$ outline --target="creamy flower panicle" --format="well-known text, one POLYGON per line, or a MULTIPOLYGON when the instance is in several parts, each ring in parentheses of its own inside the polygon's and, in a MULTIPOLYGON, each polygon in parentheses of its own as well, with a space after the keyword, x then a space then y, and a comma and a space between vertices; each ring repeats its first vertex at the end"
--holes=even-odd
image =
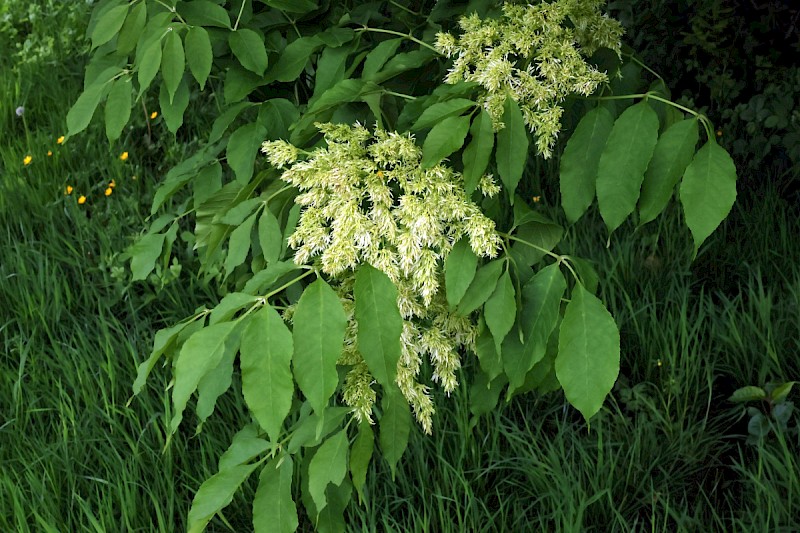
MULTIPOLYGON (((303 207, 296 230, 289 240, 298 264, 313 263, 330 277, 348 316, 345 348, 339 363, 353 366, 344 382, 343 400, 354 409, 357 419, 370 421, 376 395, 371 386, 374 381, 356 347, 357 324, 354 318, 353 289, 355 271, 360 264, 368 263, 384 272, 398 288, 398 309, 404 320, 402 336, 402 354, 397 371, 397 383, 425 431, 431 433, 434 409, 427 386, 417 380, 425 356, 433 367, 433 380, 441 384, 448 395, 457 385, 456 372, 460 367, 459 349, 475 345, 476 325, 467 317, 458 317, 449 312, 443 288, 443 262, 455 242, 464 236, 477 256, 495 257, 501 244, 493 222, 466 196, 461 175, 443 164, 427 169, 420 168, 421 150, 410 135, 376 129, 373 133, 361 125, 317 124, 328 146, 305 153, 285 141, 265 141, 261 148, 273 166, 283 170, 282 179, 300 190, 295 202, 303 207)), ((490 175, 481 180, 481 191, 486 195, 497 194, 497 185, 490 175)), ((293 313, 290 308, 285 316, 290 320, 293 313)))
POLYGON ((435 46, 440 53, 455 60, 444 82, 454 84, 462 80, 477 83, 485 90, 480 101, 491 117, 495 131, 501 131, 505 100, 510 97, 518 103, 526 123, 536 138, 537 152, 545 158, 549 158, 561 127, 560 120, 564 109, 558 104, 571 94, 588 96, 607 80, 606 74, 597 70, 584 59, 600 48, 608 48, 620 54, 622 30, 621 24, 599 12, 605 0, 555 0, 531 5, 504 4, 502 17, 498 19, 482 19, 475 14, 464 17, 459 22, 461 34, 457 37, 449 33, 438 33, 435 46))

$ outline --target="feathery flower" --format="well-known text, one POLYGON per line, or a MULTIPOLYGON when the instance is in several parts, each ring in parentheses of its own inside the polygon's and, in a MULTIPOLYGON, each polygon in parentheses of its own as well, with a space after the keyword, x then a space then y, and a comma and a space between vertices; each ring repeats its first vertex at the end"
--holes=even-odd
POLYGON ((20 117, 24 114, 25 108, 24 110, 24 106, 20 106, 16 108, 15 112, 18 117, 20 117))

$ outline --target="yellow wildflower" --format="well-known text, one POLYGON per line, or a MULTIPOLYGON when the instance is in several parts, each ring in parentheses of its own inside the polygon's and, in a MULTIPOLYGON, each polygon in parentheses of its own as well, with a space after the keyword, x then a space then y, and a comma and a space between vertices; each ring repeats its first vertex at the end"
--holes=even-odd
POLYGON ((47 155, 48 157, 52 156, 52 151, 48 150, 47 155))
POLYGON ((62 134, 62 136, 58 137, 57 142, 58 145, 63 144, 65 138, 62 134))
POLYGON ((30 155, 26 155, 23 160, 23 164, 26 166, 30 164, 32 161, 32 156, 30 155))
POLYGON ((724 134, 723 133, 721 129, 716 131, 716 135, 719 137, 720 137, 724 134))
POLYGON ((71 185, 67 185, 65 189, 65 194, 70 196, 74 189, 73 188, 71 185))
POLYGON ((132 178, 132 180, 136 181, 138 179, 136 175, 133 175, 132 178))
POLYGON ((150 118, 151 120, 157 118, 158 114, 158 112, 157 111, 153 111, 150 115, 150 118))
POLYGON ((541 200, 541 196, 534 196, 533 198, 532 196, 532 201, 535 203, 539 203, 541 200))
POLYGON ((115 180, 112 179, 108 186, 110 187, 108 188, 112 188, 116 187, 116 183, 115 180))
POLYGON ((104 191, 105 196, 110 196, 112 194, 113 190, 111 187, 109 187, 104 191))
POLYGON ((119 157, 119 158, 121 161, 125 161, 128 159, 129 155, 127 151, 124 151, 119 157))
POLYGON ((82 195, 78 198, 78 204, 84 204, 86 201, 86 196, 82 195))

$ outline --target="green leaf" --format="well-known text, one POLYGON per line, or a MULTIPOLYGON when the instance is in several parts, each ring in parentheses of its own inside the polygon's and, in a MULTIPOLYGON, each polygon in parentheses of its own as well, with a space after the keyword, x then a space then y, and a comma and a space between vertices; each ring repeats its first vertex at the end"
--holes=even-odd
POLYGON ((373 48, 366 57, 362 71, 362 79, 367 80, 372 80, 381 68, 390 58, 394 56, 397 49, 403 42, 403 38, 396 38, 383 41, 373 48))
POLYGON ((626 109, 615 122, 599 161, 596 185, 599 210, 611 234, 632 213, 636 206, 645 172, 654 150, 657 141, 659 125, 658 118, 655 112, 647 102, 643 101, 626 109))
POLYGON ((160 256, 162 252, 165 236, 164 234, 157 234, 150 233, 143 236, 132 245, 129 251, 131 258, 132 281, 145 280, 155 267, 155 263, 160 256))
POLYGON ((266 133, 264 127, 257 123, 251 123, 239 127, 231 136, 228 142, 226 155, 228 164, 234 172, 238 182, 247 184, 253 175, 255 160, 266 133))
POLYGON ((137 367, 137 376, 132 386, 133 394, 138 395, 141 391, 147 378, 157 362, 163 354, 172 348, 180 332, 194 321, 191 320, 177 324, 171 327, 159 330, 154 337, 153 348, 149 357, 137 367))
POLYGON ((401 73, 424 66, 438 56, 426 48, 418 50, 414 50, 410 52, 397 54, 386 62, 382 69, 378 73, 371 77, 370 81, 377 83, 381 83, 401 73))
POLYGON ((209 143, 213 143, 219 141, 227 130, 229 126, 233 123, 241 112, 246 108, 254 106, 255 104, 248 102, 240 102, 229 107, 222 113, 218 117, 214 122, 209 137, 209 143))
POLYGON ((223 92, 226 105, 231 105, 242 100, 246 97, 254 90, 265 83, 263 78, 235 64, 233 64, 228 70, 225 77, 223 92))
POLYGON ((147 10, 145 2, 141 2, 131 8, 120 30, 117 40, 117 52, 121 55, 127 55, 134 50, 145 26, 147 18, 147 10))
POLYGON ((191 26, 208 26, 231 29, 230 19, 227 10, 211 1, 207 0, 192 0, 178 3, 178 12, 186 21, 191 26))
POLYGON ((114 81, 106 102, 105 111, 106 135, 111 142, 119 138, 125 125, 129 122, 131 111, 132 87, 132 82, 130 78, 122 78, 114 81))
POLYGON ((96 83, 91 85, 84 90, 70 109, 67 115, 68 136, 72 136, 82 131, 88 126, 101 99, 105 83, 96 83))
POLYGON ((414 124, 410 129, 416 131, 433 127, 446 118, 461 114, 468 109, 475 107, 477 104, 471 100, 461 98, 457 98, 443 102, 434 104, 426 108, 414 124))
POLYGON ((319 448, 314 455, 309 465, 308 483, 310 492, 318 513, 324 509, 328 502, 325 494, 325 490, 329 483, 340 486, 347 472, 348 444, 347 436, 345 430, 341 430, 334 435, 328 438, 319 448))
POLYGON ((596 107, 587 113, 581 120, 567 143, 560 161, 560 185, 562 206, 569 222, 574 223, 583 215, 594 199, 599 160, 612 129, 614 121, 612 114, 605 107, 596 107))
POLYGON ((229 348, 228 340, 237 324, 236 322, 227 322, 206 327, 191 335, 184 344, 177 359, 174 364, 174 383, 172 392, 173 409, 174 413, 170 426, 172 433, 176 431, 182 419, 183 412, 190 397, 197 387, 201 379, 218 365, 229 348))
POLYGON ((159 102, 164 120, 170 132, 175 133, 180 128, 183 123, 184 113, 188 106, 190 93, 185 79, 181 79, 175 94, 174 100, 170 101, 167 89, 165 83, 161 84, 159 95, 159 102))
POLYGON ((558 264, 553 264, 540 270, 522 289, 522 309, 520 315, 520 326, 524 341, 517 360, 513 361, 503 353, 504 367, 509 378, 509 393, 522 386, 529 370, 544 357, 547 347, 548 340, 557 323, 560 313, 561 300, 567 287, 566 281, 560 269, 558 264))
POLYGON ((685 216, 685 221, 693 236, 696 251, 699 247, 729 213, 736 198, 736 169, 730 155, 713 140, 707 142, 697 153, 686 170, 680 188, 680 197, 685 216))
POLYGON ((507 380, 504 375, 490 381, 487 375, 483 373, 478 373, 469 390, 469 404, 470 412, 476 417, 493 411, 496 407, 503 388, 507 382, 507 380))
POLYGON ((397 305, 397 290, 394 284, 385 273, 367 264, 362 264, 357 271, 353 292, 355 303, 354 314, 358 325, 357 340, 358 350, 362 355, 371 373, 381 386, 388 387, 394 383, 401 352, 401 343, 400 338, 403 327, 403 320, 397 305))
POLYGON ((266 140, 288 139, 289 135, 289 130, 292 125, 299 120, 300 116, 299 110, 291 101, 281 98, 275 98, 262 103, 259 110, 258 121, 266 130, 266 140))
POLYGON ((736 403, 740 403, 752 401, 757 401, 766 399, 768 396, 766 392, 762 388, 754 386, 748 386, 737 389, 727 400, 736 403))
POLYGON ((314 10, 318 8, 317 3, 311 0, 263 0, 267 5, 286 12, 304 14, 314 10))
POLYGON ((201 533, 213 516, 231 502, 234 494, 259 464, 254 464, 237 466, 227 470, 219 472, 204 482, 195 495, 189 512, 187 529, 188 533, 201 533))
POLYGON ((438 164, 445 158, 462 147, 470 126, 470 118, 467 116, 459 116, 455 117, 449 117, 436 124, 431 130, 425 140, 423 147, 423 152, 421 164, 422 168, 430 168, 438 164))
POLYGON ((256 424, 248 424, 235 434, 230 445, 227 450, 223 453, 218 462, 218 471, 228 470, 233 467, 245 464, 270 449, 271 443, 263 439, 258 437, 259 432, 256 424))
POLYGON ((250 249, 252 229, 256 220, 256 213, 249 217, 231 233, 227 254, 224 265, 226 277, 230 276, 235 268, 244 263, 250 249))
POLYGON ((229 34, 229 44, 234 54, 244 68, 253 72, 259 76, 262 76, 268 65, 268 59, 263 37, 251 29, 241 28, 229 34))
POLYGON ((297 270, 297 266, 291 260, 286 262, 277 262, 269 264, 267 268, 258 272, 245 284, 244 291, 249 294, 257 294, 270 289, 279 278, 291 272, 297 270))
POLYGON ((141 56, 141 60, 137 60, 139 88, 139 93, 144 93, 149 87, 152 81, 155 77, 161 64, 162 58, 162 49, 160 40, 154 38, 144 50, 141 56))
POLYGON ((250 198, 228 208, 224 207, 218 211, 214 218, 214 222, 218 222, 224 224, 234 226, 238 226, 243 223, 246 218, 258 207, 262 204, 263 200, 259 198, 250 198))
POLYGON ((229 389, 232 382, 233 366, 236 353, 236 346, 238 342, 232 339, 222 358, 216 367, 203 376, 197 386, 198 397, 195 410, 197 416, 200 422, 195 433, 199 434, 205 421, 214 411, 217 399, 229 389))
POLYGON ((474 120, 470 129, 471 141, 464 150, 462 155, 464 187, 468 197, 476 190, 482 177, 488 166, 494 144, 494 134, 491 119, 486 110, 482 108, 479 114, 474 120))
POLYGON ((785 401, 791 391, 793 387, 797 382, 791 381, 779 385, 771 392, 770 396, 774 405, 785 401))
POLYGON ((573 289, 571 300, 567 306, 560 326, 558 354, 555 363, 556 375, 563 388, 567 399, 584 417, 587 421, 598 412, 606 396, 610 392, 619 373, 620 355, 620 341, 619 332, 613 318, 599 300, 578 283, 573 289))
POLYGON ((92 45, 92 49, 109 42, 119 32, 123 25, 127 16, 130 5, 126 3, 125 4, 108 9, 98 20, 91 33, 92 45))
POLYGON ((639 202, 640 226, 655 219, 663 210, 673 195, 674 189, 692 159, 699 136, 696 118, 691 118, 676 123, 667 129, 658 140, 644 178, 639 202))
POLYGON ((278 221, 274 214, 267 208, 265 208, 259 220, 258 231, 259 242, 264 258, 268 265, 280 260, 282 235, 280 226, 278 221))
POLYGON ((478 358, 482 370, 490 380, 494 380, 498 376, 503 373, 503 362, 497 349, 493 338, 488 328, 484 328, 476 340, 475 351, 478 358))
POLYGON ((363 488, 366 481, 367 472, 374 450, 374 434, 372 428, 368 422, 363 422, 359 424, 359 431, 350 451, 349 463, 351 476, 354 487, 359 495, 359 501, 363 503, 363 488))
POLYGON ((281 53, 278 61, 270 70, 268 79, 273 79, 280 82, 290 82, 296 80, 305 68, 311 56, 323 44, 317 36, 310 37, 301 37, 290 43, 286 47, 281 53))
POLYGON ((296 505, 292 498, 293 464, 291 456, 284 454, 273 459, 262 469, 259 479, 259 484, 253 502, 253 523, 255 533, 291 533, 297 530, 299 524, 296 505))
POLYGON ((516 102, 510 97, 505 100, 503 118, 504 128, 497 133, 497 147, 496 154, 497 170, 509 196, 511 204, 513 205, 516 188, 522 176, 528 156, 529 141, 522 114, 516 102))
POLYGON ((254 304, 258 299, 252 295, 240 292, 230 292, 224 296, 220 302, 212 309, 208 323, 212 325, 217 323, 229 321, 239 311, 254 304))
POLYGON ((383 414, 379 423, 379 441, 383 457, 389 464, 392 475, 393 482, 396 474, 396 466, 408 446, 411 424, 411 416, 407 402, 397 387, 385 388, 382 404, 383 414))
POLYGON ((345 478, 340 485, 329 484, 325 493, 328 505, 317 514, 316 529, 317 533, 341 533, 345 531, 347 526, 344 519, 344 511, 349 503, 352 491, 352 487, 348 478, 345 478))
POLYGON ((189 28, 185 38, 185 45, 186 57, 190 71, 200 86, 201 90, 203 89, 210 73, 213 59, 213 52, 208 32, 202 26, 194 26, 189 28))
MULTIPOLYGON (((323 412, 323 417, 315 413, 300 419, 302 420, 290 429, 292 436, 287 447, 287 451, 291 454, 295 453, 303 447, 314 447, 320 444, 322 440, 335 430, 340 429, 345 416, 352 413, 352 409, 348 407, 326 407, 323 412)), ((309 404, 305 403, 303 409, 309 404)))
POLYGON ((474 278, 478 263, 478 259, 471 248, 468 237, 462 237, 452 248, 445 261, 445 278, 446 296, 450 309, 454 310, 463 297, 474 278))
POLYGON ((498 279, 502 273, 504 261, 497 258, 497 260, 492 261, 478 269, 464 296, 459 303, 456 310, 456 314, 464 316, 469 314, 480 307, 493 293, 497 284, 498 279))
POLYGON ((549 223, 537 221, 531 221, 520 226, 517 230, 514 235, 519 240, 514 242, 512 246, 512 250, 526 265, 533 265, 539 262, 546 254, 545 250, 550 251, 560 242, 563 235, 563 228, 555 223, 549 223))
POLYGON ((345 79, 345 69, 347 60, 351 52, 351 47, 340 47, 334 48, 326 47, 322 51, 316 64, 316 74, 312 101, 337 83, 345 79))
POLYGON ((290 365, 293 353, 293 341, 291 333, 276 310, 269 305, 265 306, 253 315, 248 326, 243 333, 240 351, 240 360, 242 380, 242 391, 246 402, 254 417, 274 442, 279 441, 282 425, 291 408, 294 386, 290 365))
POLYGON ((484 318, 487 326, 491 332, 494 339, 496 350, 500 353, 502 342, 511 329, 515 321, 517 312, 516 301, 516 292, 509 273, 507 270, 501 276, 496 285, 495 290, 486 302, 484 308, 484 318))
POLYGON ((161 70, 163 79, 168 91, 170 103, 173 103, 175 93, 183 77, 185 69, 185 55, 182 42, 176 30, 168 31, 164 40, 162 53, 161 70))
POLYGON ((338 296, 328 284, 320 278, 306 287, 297 305, 293 319, 294 327, 293 332, 295 348, 293 367, 296 382, 315 412, 320 414, 337 388, 339 378, 335 364, 342 352, 347 319, 338 296))

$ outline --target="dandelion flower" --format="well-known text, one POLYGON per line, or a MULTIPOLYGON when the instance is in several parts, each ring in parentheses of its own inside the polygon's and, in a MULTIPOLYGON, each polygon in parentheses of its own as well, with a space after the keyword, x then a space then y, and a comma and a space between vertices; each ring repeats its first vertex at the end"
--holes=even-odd
POLYGON ((115 180, 112 179, 109 184, 109 188, 114 188, 116 187, 116 183, 115 180))
POLYGON ((32 157, 29 153, 29 155, 26 155, 23 160, 23 164, 26 166, 30 164, 32 161, 32 157))
POLYGON ((58 137, 57 142, 58 145, 63 144, 65 138, 62 134, 62 136, 58 137))
POLYGON ((105 196, 109 196, 112 194, 113 190, 113 188, 112 187, 108 187, 104 192, 105 196))
POLYGON ((129 155, 127 151, 124 151, 119 157, 119 158, 121 161, 125 161, 128 159, 129 155))
POLYGON ((71 185, 67 185, 65 189, 65 194, 67 195, 71 195, 74 189, 73 188, 71 185))
POLYGON ((150 115, 150 118, 151 120, 157 118, 158 114, 158 112, 157 111, 153 111, 150 115))
POLYGON ((85 195, 81 195, 78 199, 78 204, 84 204, 86 201, 86 197, 85 195))
POLYGON ((52 151, 48 150, 47 155, 48 157, 52 156, 53 152, 52 154, 52 151))

